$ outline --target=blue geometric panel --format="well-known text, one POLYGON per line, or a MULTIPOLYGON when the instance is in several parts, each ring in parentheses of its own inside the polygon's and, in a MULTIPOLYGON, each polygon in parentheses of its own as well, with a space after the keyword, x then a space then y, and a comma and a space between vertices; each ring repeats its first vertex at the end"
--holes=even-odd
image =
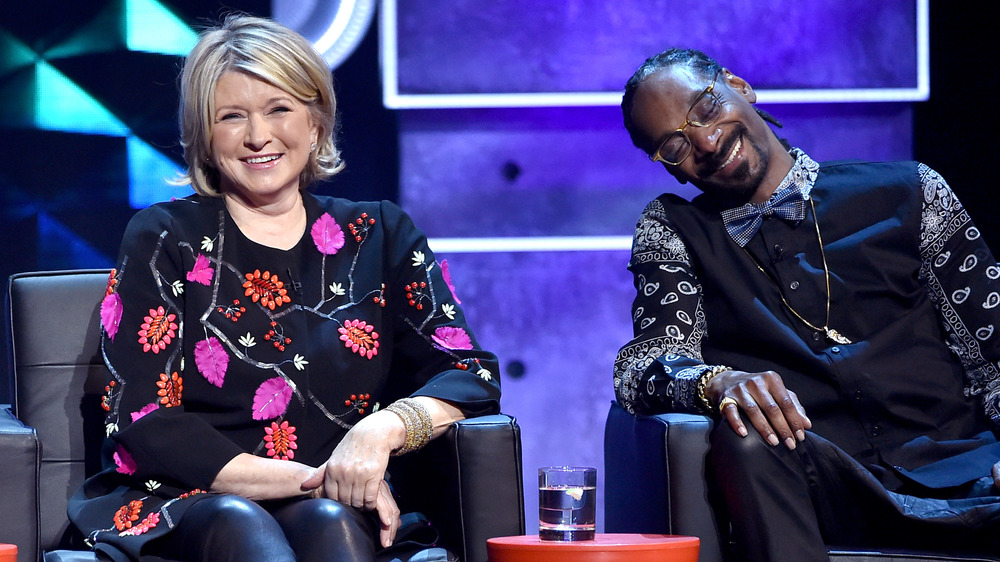
POLYGON ((126 40, 127 48, 132 51, 137 51, 184 56, 192 49, 197 40, 197 34, 168 9, 155 0, 126 0, 125 4, 126 40))
POLYGON ((14 70, 33 64, 38 57, 28 46, 11 35, 0 29, 0 76, 6 75, 14 70))
POLYGON ((127 141, 129 176, 129 203, 134 208, 144 208, 158 202, 190 195, 194 191, 188 186, 172 186, 169 182, 180 177, 182 169, 170 159, 137 137, 129 136, 127 141))
POLYGON ((37 216, 38 240, 38 255, 39 261, 54 269, 71 269, 78 268, 111 267, 112 260, 78 235, 66 225, 45 212, 39 212, 37 216))
POLYGON ((47 62, 39 61, 36 65, 35 107, 34 120, 37 128, 49 130, 116 136, 126 136, 130 133, 127 127, 105 108, 79 87, 47 62))

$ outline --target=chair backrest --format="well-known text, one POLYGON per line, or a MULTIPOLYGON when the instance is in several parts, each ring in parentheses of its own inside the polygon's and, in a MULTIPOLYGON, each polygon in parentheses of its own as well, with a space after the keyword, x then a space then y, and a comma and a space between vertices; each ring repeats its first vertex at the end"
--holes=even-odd
POLYGON ((108 270, 76 270, 17 274, 11 277, 8 289, 8 323, 12 368, 12 408, 23 423, 36 429, 41 448, 39 511, 41 515, 39 545, 43 550, 69 546, 69 523, 65 514, 68 500, 80 486, 85 478, 100 469, 100 451, 104 433, 100 402, 108 376, 100 351, 99 309, 109 274, 108 270))

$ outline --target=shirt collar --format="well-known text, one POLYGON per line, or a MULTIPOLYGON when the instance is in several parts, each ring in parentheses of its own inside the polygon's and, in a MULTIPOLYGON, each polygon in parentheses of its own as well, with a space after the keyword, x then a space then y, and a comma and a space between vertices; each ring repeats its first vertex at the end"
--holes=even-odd
POLYGON ((819 165, 799 148, 792 148, 790 153, 795 160, 792 167, 773 192, 771 198, 775 198, 778 194, 787 189, 794 189, 800 191, 804 200, 808 201, 810 197, 810 193, 815 183, 818 171, 819 165))

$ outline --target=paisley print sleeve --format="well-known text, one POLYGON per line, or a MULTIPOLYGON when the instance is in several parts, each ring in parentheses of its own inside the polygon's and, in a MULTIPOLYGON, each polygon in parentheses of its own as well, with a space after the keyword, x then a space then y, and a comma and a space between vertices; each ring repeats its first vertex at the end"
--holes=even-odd
POLYGON ((667 218, 664 207, 659 200, 654 200, 644 209, 636 228, 629 267, 633 275, 637 293, 632 308, 634 338, 619 350, 614 368, 614 387, 618 402, 630 413, 656 413, 666 411, 700 412, 695 396, 697 380, 709 366, 704 364, 701 353, 701 342, 706 334, 706 324, 703 310, 701 285, 693 272, 686 246, 667 218))
POLYGON ((944 179, 935 171, 923 164, 917 164, 923 199, 920 247, 922 263, 920 277, 937 309, 949 347, 962 363, 967 375, 966 393, 971 396, 981 396, 985 414, 996 423, 1000 424, 1000 336, 996 333, 1000 325, 1000 268, 979 231, 944 179))

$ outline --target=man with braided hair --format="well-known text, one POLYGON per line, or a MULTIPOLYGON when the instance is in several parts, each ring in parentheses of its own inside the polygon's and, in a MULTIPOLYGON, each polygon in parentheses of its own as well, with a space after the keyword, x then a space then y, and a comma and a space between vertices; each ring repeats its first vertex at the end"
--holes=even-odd
POLYGON ((736 555, 752 561, 828 560, 827 545, 940 549, 1000 554, 1000 362, 1000 268, 968 215, 941 176, 920 162, 818 162, 779 139, 768 125, 777 121, 755 108, 756 94, 748 83, 700 51, 674 49, 649 58, 628 81, 622 104, 624 123, 635 145, 682 183, 690 182, 703 192, 691 202, 667 193, 649 203, 637 224, 630 263, 637 291, 633 307, 635 337, 618 352, 613 379, 618 402, 631 413, 692 412, 710 414, 718 421, 711 437, 710 474, 726 503, 736 555))

